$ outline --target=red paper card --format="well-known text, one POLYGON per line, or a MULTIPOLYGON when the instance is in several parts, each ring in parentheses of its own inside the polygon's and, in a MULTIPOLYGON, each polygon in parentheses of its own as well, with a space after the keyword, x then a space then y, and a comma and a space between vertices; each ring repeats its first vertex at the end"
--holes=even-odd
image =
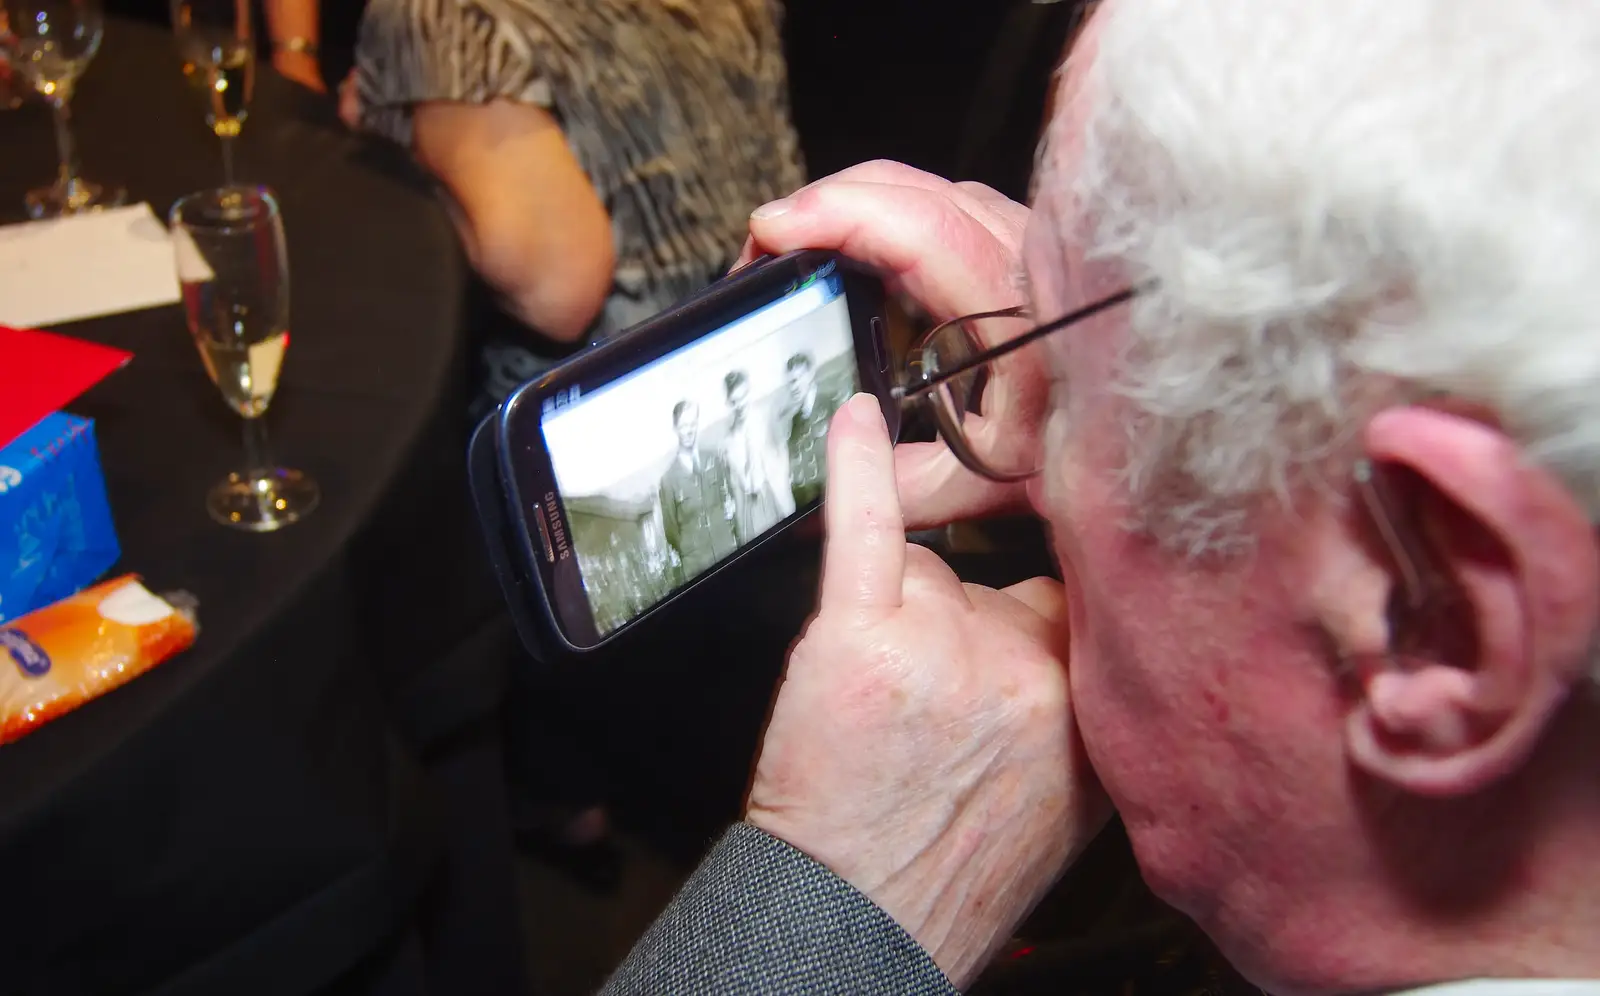
POLYGON ((125 351, 54 333, 0 327, 0 448, 4 447, 51 412, 61 409, 104 377, 127 363, 134 355, 125 351))

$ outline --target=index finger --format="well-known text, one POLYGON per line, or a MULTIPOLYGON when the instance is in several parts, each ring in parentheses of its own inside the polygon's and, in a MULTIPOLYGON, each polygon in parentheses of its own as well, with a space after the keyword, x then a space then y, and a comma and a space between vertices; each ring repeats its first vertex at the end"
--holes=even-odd
POLYGON ((857 393, 835 414, 827 438, 828 458, 825 510, 826 530, 820 610, 854 612, 891 609, 901 604, 906 558, 906 538, 896 485, 893 447, 876 396, 857 393))
POLYGON ((740 253, 727 273, 732 274, 752 262, 760 253, 753 236, 747 236, 740 253))
MULTIPOLYGON (((803 191, 816 187, 851 181, 869 183, 896 184, 928 190, 952 189, 964 186, 900 163, 882 159, 853 165, 830 175, 814 180, 780 200, 788 199, 803 191)), ((730 269, 730 273, 752 262, 763 251, 753 233, 746 237, 737 259, 730 269)), ((796 245, 792 248, 838 248, 833 246, 819 244, 807 246, 796 245)))
POLYGON ((1026 217, 1025 208, 1006 216, 994 211, 975 210, 974 200, 951 184, 942 189, 832 179, 801 191, 752 215, 749 232, 759 249, 777 256, 798 249, 830 249, 876 270, 939 319, 1023 303, 1013 276, 1026 217))

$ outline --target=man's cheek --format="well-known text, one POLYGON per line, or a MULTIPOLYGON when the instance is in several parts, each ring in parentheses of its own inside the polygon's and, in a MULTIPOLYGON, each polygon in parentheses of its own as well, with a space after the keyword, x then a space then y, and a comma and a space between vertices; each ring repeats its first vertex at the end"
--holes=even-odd
POLYGON ((1046 498, 1043 474, 1027 481, 1024 487, 1028 502, 1035 514, 1048 523, 1051 521, 1051 512, 1046 498))
POLYGON ((1071 592, 1073 576, 1083 565, 1081 538, 1077 533, 1081 525, 1081 466, 1066 439, 1065 418, 1058 415, 1051 419, 1046 431, 1046 459, 1042 473, 1029 481, 1026 489, 1029 502, 1046 524, 1059 569, 1071 592))
POLYGON ((1038 514, 1045 519, 1058 531, 1066 527, 1072 504, 1075 457, 1070 444, 1068 417, 1061 399, 1057 398, 1053 403, 1043 436, 1044 458, 1042 472, 1028 482, 1027 490, 1030 501, 1038 514))

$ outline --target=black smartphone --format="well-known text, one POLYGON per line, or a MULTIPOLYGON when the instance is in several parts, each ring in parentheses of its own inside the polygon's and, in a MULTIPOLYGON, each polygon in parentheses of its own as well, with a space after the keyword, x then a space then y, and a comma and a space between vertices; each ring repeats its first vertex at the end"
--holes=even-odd
POLYGON ((854 393, 878 396, 892 436, 898 432, 899 406, 889 393, 894 381, 885 329, 883 284, 870 270, 836 254, 806 251, 756 261, 667 312, 579 355, 514 391, 474 436, 470 460, 474 494, 493 558, 523 641, 537 657, 594 650, 811 513, 822 501, 826 469, 825 437, 833 413, 854 393))

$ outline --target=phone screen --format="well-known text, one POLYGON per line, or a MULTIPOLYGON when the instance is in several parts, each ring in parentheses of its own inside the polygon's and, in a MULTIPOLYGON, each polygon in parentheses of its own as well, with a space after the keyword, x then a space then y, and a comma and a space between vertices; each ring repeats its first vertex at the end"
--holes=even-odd
POLYGON ((830 262, 772 301, 617 379, 543 403, 540 424, 584 591, 598 634, 604 636, 637 617, 732 554, 816 505, 822 496, 826 469, 825 437, 832 415, 861 385, 846 285, 830 262))

